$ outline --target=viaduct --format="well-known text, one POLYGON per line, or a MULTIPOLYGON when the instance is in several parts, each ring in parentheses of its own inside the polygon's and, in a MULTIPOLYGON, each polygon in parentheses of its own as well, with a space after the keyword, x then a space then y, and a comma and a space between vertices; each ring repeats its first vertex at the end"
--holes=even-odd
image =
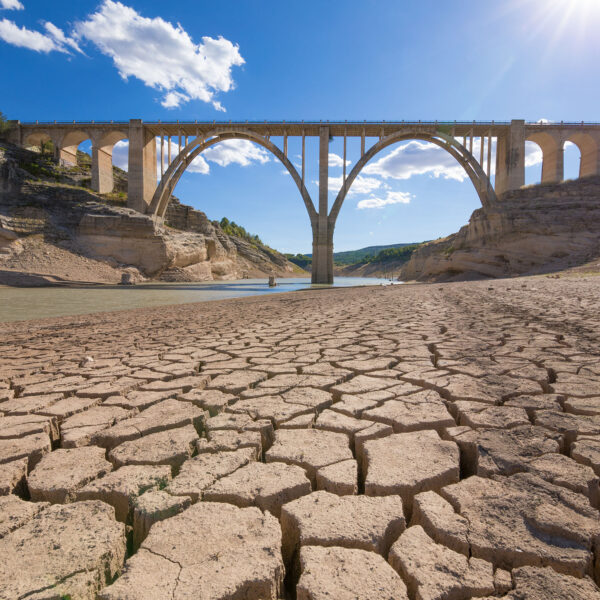
POLYGON ((436 144, 452 155, 465 170, 472 182, 484 207, 494 206, 505 192, 520 188, 525 183, 525 141, 537 142, 543 152, 542 183, 558 182, 563 179, 563 150, 566 140, 574 143, 581 152, 580 178, 600 174, 600 124, 572 123, 527 123, 521 119, 508 122, 284 122, 144 122, 137 118, 128 122, 26 123, 12 120, 11 141, 22 146, 38 146, 47 141, 53 141, 56 161, 68 165, 76 164, 78 145, 88 139, 92 145, 92 188, 99 193, 107 193, 113 190, 112 151, 116 142, 129 139, 128 206, 162 221, 177 182, 193 159, 209 147, 229 139, 244 139, 258 144, 276 156, 289 172, 297 186, 309 216, 313 235, 312 283, 331 283, 333 279, 333 234, 339 212, 352 183, 370 159, 394 143, 416 139, 436 144), (343 183, 330 210, 328 206, 328 165, 329 141, 332 136, 343 138, 343 183), (305 139, 316 136, 319 140, 319 172, 318 201, 316 206, 305 187, 305 139), (346 150, 348 137, 360 138, 360 158, 348 173, 346 169, 346 150), (288 158, 288 141, 290 137, 301 138, 302 152, 300 173, 288 158), (178 143, 178 155, 172 156, 171 141, 174 137, 178 143), (495 164, 492 170, 492 139, 496 142, 495 164), (282 148, 271 141, 273 137, 282 139, 282 148), (479 140, 479 152, 474 151, 474 140, 479 140), (490 176, 494 171, 496 176, 493 187, 490 176), (375 142, 367 148, 366 139, 375 142))

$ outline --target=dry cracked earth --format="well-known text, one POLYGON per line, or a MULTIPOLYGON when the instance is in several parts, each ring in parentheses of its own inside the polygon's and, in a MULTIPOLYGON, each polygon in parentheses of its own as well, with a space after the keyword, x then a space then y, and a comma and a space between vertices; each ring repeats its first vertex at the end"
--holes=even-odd
POLYGON ((318 291, 6 325, 0 329, 0 597, 7 600, 306 599, 420 600, 477 598, 594 600, 600 598, 600 344, 600 279, 539 279, 318 291))

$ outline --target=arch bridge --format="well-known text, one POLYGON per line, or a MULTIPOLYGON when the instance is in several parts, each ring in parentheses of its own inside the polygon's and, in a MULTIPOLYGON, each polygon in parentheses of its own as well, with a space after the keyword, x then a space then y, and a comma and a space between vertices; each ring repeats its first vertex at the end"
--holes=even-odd
POLYGON ((227 140, 244 139, 260 145, 280 160, 295 182, 308 213, 313 235, 313 258, 312 279, 313 283, 331 283, 333 279, 333 234, 338 215, 351 185, 368 161, 390 145, 407 140, 421 140, 435 144, 453 156, 466 172, 473 184, 483 207, 490 207, 502 199, 504 193, 522 187, 525 182, 525 141, 534 141, 543 152, 542 183, 560 182, 563 178, 563 149, 567 140, 578 146, 581 154, 579 177, 600 175, 600 123, 527 123, 521 119, 508 122, 390 122, 386 121, 374 122, 267 122, 144 122, 138 118, 126 122, 23 123, 12 120, 11 141, 23 146, 37 146, 52 140, 56 160, 65 165, 76 165, 78 145, 90 139, 92 147, 92 188, 99 193, 107 193, 113 190, 112 150, 117 141, 128 139, 129 145, 128 206, 159 220, 163 219, 177 182, 194 158, 210 147, 227 140), (342 185, 330 209, 328 204, 329 142, 331 137, 343 138, 343 167, 342 185), (314 203, 305 185, 305 149, 307 137, 319 138, 319 163, 318 202, 314 203), (348 173, 346 166, 347 138, 360 138, 360 158, 348 173), (301 138, 301 162, 300 173, 288 158, 288 140, 293 137, 301 138), (275 144, 271 138, 282 138, 282 148, 275 144), (495 160, 492 166, 492 148, 495 142, 495 160), (176 140, 177 154, 170 149, 176 140), (492 173, 496 177, 493 187, 491 181, 492 173))

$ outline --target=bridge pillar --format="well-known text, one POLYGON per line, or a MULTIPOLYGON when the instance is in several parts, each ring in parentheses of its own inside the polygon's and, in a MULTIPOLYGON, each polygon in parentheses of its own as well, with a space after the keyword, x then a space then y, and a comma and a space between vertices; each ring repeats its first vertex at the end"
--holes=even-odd
POLYGON ((128 207, 138 211, 144 214, 151 201, 157 186, 157 163, 156 144, 154 135, 147 131, 144 127, 141 119, 131 119, 129 126, 129 152, 128 175, 128 207))
POLYGON ((317 284, 333 284, 333 226, 330 227, 328 219, 328 166, 329 144, 329 127, 323 125, 320 129, 319 154, 319 209, 317 217, 312 221, 313 239, 313 248, 311 282, 317 284))
POLYGON ((495 187, 496 195, 499 196, 505 192, 512 190, 518 189, 524 185, 525 181, 525 140, 526 136, 524 120, 513 120, 508 130, 505 134, 498 136, 496 156, 496 164, 495 187))
POLYGON ((556 147, 543 152, 541 183, 557 183, 563 180, 564 174, 564 153, 563 148, 562 143, 556 147))
POLYGON ((102 194, 112 192, 114 185, 112 161, 112 151, 108 151, 104 148, 92 145, 92 174, 91 181, 92 189, 97 192, 102 194))
POLYGON ((55 158, 60 166, 77 166, 77 146, 73 146, 58 148, 55 145, 55 158))

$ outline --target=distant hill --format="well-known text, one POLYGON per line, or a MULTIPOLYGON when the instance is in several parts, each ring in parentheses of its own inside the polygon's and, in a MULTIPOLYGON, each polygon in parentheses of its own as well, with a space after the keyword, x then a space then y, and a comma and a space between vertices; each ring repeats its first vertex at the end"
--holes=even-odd
MULTIPOLYGON (((365 247, 361 249, 334 253, 333 257, 335 266, 344 267, 351 265, 363 265, 369 263, 384 263, 392 261, 408 261, 412 253, 422 243, 400 243, 396 244, 365 247)), ((307 254, 287 254, 285 255, 288 260, 304 269, 310 270, 312 262, 312 253, 307 254)))
MULTIPOLYGON (((335 263, 341 265, 354 264, 364 262, 367 257, 374 257, 377 255, 383 250, 399 248, 416 245, 415 243, 398 243, 387 245, 371 246, 355 250, 340 252, 334 252, 333 258, 335 263)), ((307 256, 311 257, 313 255, 309 254, 307 256)))

